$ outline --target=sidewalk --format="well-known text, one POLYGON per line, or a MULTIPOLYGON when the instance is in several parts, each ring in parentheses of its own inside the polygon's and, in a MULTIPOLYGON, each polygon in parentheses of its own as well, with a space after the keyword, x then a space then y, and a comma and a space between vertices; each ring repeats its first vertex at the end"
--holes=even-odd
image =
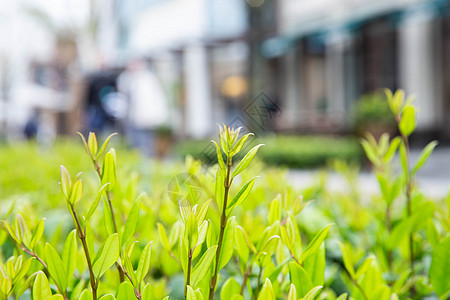
MULTIPOLYGON (((422 169, 418 173, 416 177, 416 181, 420 189, 426 195, 433 198, 441 198, 446 197, 450 190, 450 147, 440 147, 438 146, 422 169)), ((311 186, 317 180, 318 170, 306 170, 290 169, 288 173, 288 179, 295 187, 304 188, 311 186)), ((379 193, 379 188, 378 183, 374 174, 363 170, 358 177, 358 182, 360 191, 370 194, 379 193)), ((329 190, 343 192, 348 188, 348 184, 345 178, 341 175, 335 172, 330 171, 327 175, 327 186, 329 190)), ((411 150, 411 160, 414 164, 420 154, 420 150, 411 150)), ((395 158, 392 164, 399 165, 395 158)))

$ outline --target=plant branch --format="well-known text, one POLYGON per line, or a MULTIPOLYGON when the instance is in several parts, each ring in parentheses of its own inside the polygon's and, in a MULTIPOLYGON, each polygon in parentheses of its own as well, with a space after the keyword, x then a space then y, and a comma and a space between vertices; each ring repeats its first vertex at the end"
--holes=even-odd
MULTIPOLYGON (((117 224, 114 211, 111 200, 112 196, 110 191, 106 191, 107 199, 108 199, 108 203, 111 213, 115 233, 119 233, 118 232, 117 224)), ((100 166, 97 160, 93 158, 92 157, 92 161, 97 174, 101 182, 102 176, 100 166)), ((122 269, 119 265, 120 264, 116 263, 116 267, 119 273, 120 281, 122 283, 125 279, 124 273, 122 269)))
POLYGON ((32 251, 28 250, 25 246, 26 245, 20 244, 19 247, 26 253, 33 257, 42 264, 45 269, 47 269, 47 265, 46 264, 37 254, 32 251))
POLYGON ((257 281, 257 286, 253 296, 255 300, 257 299, 261 284, 261 280, 263 268, 261 266, 260 268, 257 281))
POLYGON ((78 218, 73 206, 71 204, 70 207, 73 217, 75 221, 77 232, 82 244, 86 259, 90 276, 90 283, 92 290, 93 296, 93 300, 97 300, 97 293, 98 283, 95 278, 95 276, 93 272, 93 269, 91 260, 88 247, 87 245, 85 233, 81 226, 78 218))
MULTIPOLYGON (((406 169, 407 167, 406 174, 407 175, 406 182, 406 190, 407 210, 407 214, 408 218, 411 217, 412 213, 411 193, 412 189, 412 182, 411 173, 409 165, 409 160, 410 152, 409 143, 407 137, 404 135, 402 135, 402 139, 405 146, 406 154, 406 169)), ((415 275, 414 274, 414 245, 413 232, 409 232, 409 244, 411 276, 415 275)))
POLYGON ((214 274, 211 280, 209 296, 209 300, 214 300, 214 293, 217 282, 218 273, 219 265, 220 255, 222 248, 224 233, 227 221, 226 211, 228 199, 229 189, 231 184, 230 177, 232 161, 231 157, 227 155, 227 172, 226 179, 224 183, 225 190, 222 211, 220 227, 220 231, 218 245, 216 253, 216 258, 214 274))
POLYGON ((190 285, 192 261, 193 251, 192 249, 189 250, 188 261, 188 265, 186 281, 184 292, 186 298, 187 296, 187 286, 190 285))
POLYGON ((240 292, 240 295, 243 295, 245 288, 247 282, 249 277, 250 277, 252 269, 252 265, 253 265, 250 261, 250 263, 244 274, 244 277, 240 292))
POLYGON ((141 300, 142 294, 141 296, 140 289, 140 285, 139 288, 136 288, 136 287, 133 282, 133 280, 132 280, 130 275, 128 273, 125 268, 120 267, 125 277, 126 276, 128 278, 133 286, 135 295, 137 299, 141 300))

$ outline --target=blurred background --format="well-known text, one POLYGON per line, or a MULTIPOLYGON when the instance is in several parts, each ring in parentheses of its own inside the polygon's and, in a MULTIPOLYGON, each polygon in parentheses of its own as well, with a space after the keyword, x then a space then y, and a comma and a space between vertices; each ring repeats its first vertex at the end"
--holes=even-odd
POLYGON ((385 103, 382 88, 403 89, 409 94, 415 94, 418 107, 418 132, 412 137, 419 141, 435 138, 445 142, 450 140, 450 0, 120 0, 3 0, 0 9, 0 127, 1 144, 23 139, 36 139, 39 143, 50 144, 59 136, 74 136, 76 131, 101 133, 119 132, 127 144, 139 148, 145 155, 164 157, 175 148, 187 153, 203 151, 204 139, 217 134, 217 123, 241 126, 262 136, 281 134, 287 139, 300 134, 352 138, 368 130, 378 135, 382 132, 395 132, 395 125, 385 103), (200 140, 194 152, 192 144, 189 140, 200 140))

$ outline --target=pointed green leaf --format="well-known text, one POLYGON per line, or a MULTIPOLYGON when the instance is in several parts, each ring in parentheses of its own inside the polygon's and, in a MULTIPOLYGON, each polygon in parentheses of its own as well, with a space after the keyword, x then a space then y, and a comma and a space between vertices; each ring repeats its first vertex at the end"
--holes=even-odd
POLYGON ((304 268, 310 276, 314 286, 322 286, 324 283, 325 269, 326 265, 325 258, 325 246, 323 242, 322 245, 314 252, 304 260, 304 268))
POLYGON ((217 245, 210 247, 202 256, 194 268, 192 272, 191 279, 191 285, 195 288, 196 286, 205 275, 210 267, 216 255, 217 245))
POLYGON ((252 242, 248 235, 244 229, 244 228, 238 225, 235 227, 237 228, 245 239, 245 241, 249 249, 254 253, 258 252, 257 251, 256 248, 252 242))
POLYGON ((239 174, 246 169, 251 162, 255 156, 258 150, 264 144, 259 144, 251 149, 244 157, 239 163, 236 167, 232 173, 232 178, 236 177, 239 174))
POLYGON ((87 142, 83 134, 79 132, 76 133, 81 137, 81 138, 86 151, 91 158, 93 158, 90 152, 90 150, 87 142))
POLYGON ((297 292, 294 283, 293 285, 291 282, 290 287, 287 300, 298 300, 297 292))
POLYGON ((240 204, 247 199, 254 185, 254 183, 257 177, 255 177, 246 183, 241 189, 235 196, 231 202, 227 205, 227 209, 231 211, 232 209, 240 204))
POLYGON ((231 299, 234 295, 239 294, 240 294, 241 287, 239 283, 232 277, 230 277, 223 285, 221 289, 220 295, 220 299, 231 299))
POLYGON ((70 175, 67 169, 62 165, 60 166, 61 180, 61 187, 64 195, 67 200, 69 197, 70 192, 71 188, 71 180, 70 175))
POLYGON ((133 285, 135 285, 137 284, 137 280, 136 275, 131 262, 129 254, 124 251, 122 251, 122 256, 123 262, 125 269, 131 278, 131 281, 133 285))
POLYGON ((344 264, 345 267, 351 278, 352 279, 356 279, 356 276, 354 267, 352 262, 350 250, 351 250, 347 244, 339 243, 339 247, 340 247, 344 264))
POLYGON ((59 255, 55 249, 48 243, 47 243, 44 250, 45 254, 45 258, 47 265, 48 270, 51 276, 55 281, 59 287, 61 292, 65 291, 67 287, 68 279, 67 275, 67 271, 59 255))
POLYGON ((24 262, 20 267, 20 268, 15 276, 13 281, 12 283, 14 284, 19 280, 23 278, 27 273, 30 270, 31 264, 34 258, 30 258, 24 262))
POLYGON ((280 237, 276 235, 272 236, 263 243, 265 244, 262 244, 261 248, 259 251, 259 252, 263 252, 270 256, 275 252, 280 240, 280 237))
POLYGON ((290 262, 292 263, 289 263, 289 271, 291 283, 295 285, 297 292, 299 297, 304 297, 313 287, 313 285, 309 276, 302 266, 294 262, 290 262))
POLYGON ((29 244, 29 248, 33 250, 38 242, 41 240, 44 230, 44 219, 42 219, 38 221, 38 222, 31 238, 31 240, 29 244))
POLYGON ((303 299, 306 300, 314 300, 320 291, 323 287, 324 286, 317 286, 312 289, 305 295, 303 299))
POLYGON ((393 139, 392 140, 389 147, 387 151, 384 155, 383 160, 385 163, 390 162, 396 152, 401 141, 401 138, 397 136, 393 139))
POLYGON ((153 293, 151 286, 149 283, 147 283, 142 293, 142 297, 141 300, 154 300, 153 293))
POLYGON ((7 222, 3 220, 0 221, 4 228, 6 228, 7 231, 10 236, 17 244, 21 244, 21 242, 15 232, 7 222))
POLYGON ((224 188, 225 180, 225 171, 220 168, 219 168, 216 173, 215 190, 215 200, 218 206, 220 211, 222 211, 223 201, 224 201, 225 187, 224 188))
POLYGON ((101 277, 117 260, 119 257, 120 250, 119 245, 119 238, 117 232, 109 236, 99 251, 95 260, 93 264, 93 270, 94 274, 97 279, 101 277))
POLYGON ((106 183, 110 183, 110 185, 107 185, 106 188, 107 191, 111 191, 113 188, 116 182, 116 165, 114 156, 112 151, 110 150, 105 156, 103 163, 102 172, 102 177, 101 181, 102 185, 105 185, 106 183))
POLYGON ((117 294, 117 299, 124 300, 136 300, 136 296, 135 295, 133 286, 128 282, 127 281, 123 281, 119 286, 117 294))
POLYGON ((72 230, 66 239, 62 254, 62 261, 67 272, 66 275, 66 279, 67 277, 69 283, 72 277, 76 267, 77 253, 77 241, 76 230, 72 230))
POLYGON ((104 185, 100 188, 100 189, 96 195, 96 196, 89 209, 85 219, 86 219, 86 222, 88 222, 93 214, 97 208, 100 200, 102 196, 107 185, 109 185, 109 183, 108 183, 104 185))
MULTIPOLYGON (((35 277, 40 273, 38 272, 31 274, 26 280, 20 287, 16 292, 16 296, 19 298, 26 290, 30 288, 32 282, 34 282, 35 277)), ((32 260, 31 258, 30 260, 32 260)))
POLYGON ((372 163, 373 165, 377 166, 379 165, 379 161, 377 155, 376 155, 374 150, 370 144, 367 140, 361 140, 361 145, 362 145, 367 157, 372 163))
POLYGON ((329 229, 332 224, 329 224, 323 228, 319 231, 308 245, 301 255, 300 260, 300 261, 304 261, 307 257, 318 249, 326 237, 328 233, 329 229))
POLYGON ((85 289, 82 293, 79 299, 80 300, 91 300, 93 299, 92 292, 89 290, 85 289))
POLYGON ((237 141, 233 148, 230 152, 230 156, 233 156, 240 152, 247 140, 249 136, 254 135, 253 133, 249 133, 245 135, 237 141))
POLYGON ((134 234, 135 233, 139 217, 140 205, 140 201, 141 197, 137 197, 139 198, 134 202, 127 219, 125 224, 124 229, 122 236, 121 243, 123 245, 125 245, 128 241, 134 234))
POLYGON ((219 145, 214 141, 212 141, 214 144, 216 148, 216 150, 217 158, 220 169, 222 169, 224 172, 226 169, 226 167, 224 161, 219 145))
POLYGON ((197 298, 193 289, 190 285, 187 285, 186 300, 197 300, 197 298))
POLYGON ((400 132, 405 136, 407 137, 415 130, 416 126, 415 111, 415 107, 412 105, 408 105, 404 107, 399 125, 400 132))
POLYGON ((438 143, 437 141, 432 141, 423 149, 412 171, 413 176, 426 162, 438 143))
POLYGON ((277 198, 276 198, 271 202, 269 210, 269 223, 272 224, 276 221, 281 219, 281 204, 279 199, 277 198))
POLYGON ((34 282, 33 287, 33 293, 32 291, 33 296, 33 300, 45 300, 52 295, 48 280, 44 273, 41 271, 39 271, 34 282))
POLYGON ((88 145, 90 153, 95 157, 97 153, 98 147, 97 139, 96 136, 95 132, 89 132, 88 139, 88 145))
POLYGON ((144 249, 141 255, 136 273, 136 277, 139 285, 142 283, 149 270, 150 266, 151 254, 151 249, 153 241, 150 241, 144 248, 144 249))
POLYGON ((196 218, 198 226, 203 223, 204 220, 208 211, 210 203, 212 200, 211 198, 201 205, 196 214, 196 218))
POLYGON ((346 293, 341 294, 338 298, 337 296, 336 300, 347 300, 348 294, 346 293))
POLYGON ((274 300, 276 299, 272 285, 269 279, 267 277, 265 281, 265 282, 259 294, 257 299, 260 300, 274 300))
POLYGON ((103 154, 105 152, 106 148, 109 143, 111 138, 116 135, 117 135, 117 133, 113 133, 109 135, 105 140, 98 152, 96 156, 96 159, 100 158, 103 154))
POLYGON ((81 198, 83 189, 82 180, 77 180, 72 184, 68 201, 71 205, 75 205, 80 199, 81 198))

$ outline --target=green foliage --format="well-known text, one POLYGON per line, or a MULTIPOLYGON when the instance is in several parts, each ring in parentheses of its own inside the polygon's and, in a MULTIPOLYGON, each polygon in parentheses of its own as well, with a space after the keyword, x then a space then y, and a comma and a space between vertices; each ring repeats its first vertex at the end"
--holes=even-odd
MULTIPOLYGON (((260 137, 247 143, 255 144, 255 141, 266 145, 258 153, 258 158, 267 164, 279 166, 286 166, 294 168, 309 168, 325 166, 331 161, 337 159, 349 162, 362 162, 363 154, 357 140, 353 138, 332 136, 288 136, 278 135, 274 136, 260 137)), ((176 147, 175 151, 181 156, 191 155, 195 158, 205 160, 205 151, 212 150, 205 146, 208 141, 190 141, 179 143, 176 147)), ((243 157, 236 153, 236 158, 243 157)), ((208 160, 204 163, 214 163, 208 160)))
POLYGON ((249 135, 240 136, 240 130, 221 126, 218 141, 214 142, 217 164, 203 167, 199 161, 187 156, 184 166, 145 164, 145 160, 134 160, 132 155, 109 148, 110 136, 100 146, 94 133, 83 139, 88 164, 67 164, 58 168, 59 162, 48 162, 57 172, 44 179, 57 185, 58 170, 61 184, 59 196, 45 201, 13 204, 8 200, 0 209, 2 229, 0 233, 0 299, 52 299, 83 300, 138 299, 143 300, 166 299, 271 299, 327 299, 418 299, 435 295, 445 300, 449 292, 449 267, 450 197, 442 201, 428 198, 415 186, 414 175, 426 162, 437 143, 433 142, 428 145, 414 164, 410 163, 408 138, 414 129, 415 120, 401 121, 409 115, 402 109, 413 105, 411 101, 403 101, 403 92, 387 93, 389 102, 399 126, 401 135, 391 139, 385 134, 378 141, 370 135, 361 143, 374 167, 374 176, 379 181, 380 193, 371 197, 360 193, 354 178, 356 172, 349 164, 335 164, 349 181, 348 189, 330 192, 326 187, 326 175, 320 175, 312 186, 300 191, 287 183, 285 171, 265 166, 256 160, 271 146, 252 145, 249 135), (399 172, 395 172, 396 155, 400 155, 399 172), (187 174, 186 182, 179 181, 177 174, 187 174), (167 184, 174 178, 177 183, 176 189, 167 184), (137 175, 130 175, 135 168, 137 175))
POLYGON ((383 94, 378 92, 374 92, 363 96, 357 100, 354 106, 354 118, 355 126, 360 129, 364 130, 365 128, 367 131, 367 126, 371 125, 386 126, 395 126, 395 120, 390 112, 390 108, 383 94))

